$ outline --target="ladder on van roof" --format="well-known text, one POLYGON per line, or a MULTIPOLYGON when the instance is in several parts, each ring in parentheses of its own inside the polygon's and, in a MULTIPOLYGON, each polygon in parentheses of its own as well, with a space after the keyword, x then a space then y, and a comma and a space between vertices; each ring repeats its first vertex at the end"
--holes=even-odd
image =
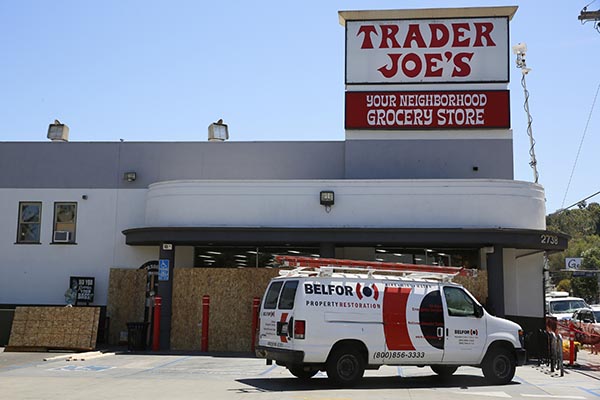
POLYGON ((457 275, 464 276, 476 276, 476 270, 459 267, 455 267, 385 262, 340 259, 294 256, 279 255, 274 257, 278 264, 288 267, 295 267, 297 268, 281 275, 295 273, 316 276, 331 276, 332 273, 337 271, 342 272, 365 273, 371 276, 375 273, 385 273, 405 277, 425 279, 431 279, 443 281, 449 281, 457 275))

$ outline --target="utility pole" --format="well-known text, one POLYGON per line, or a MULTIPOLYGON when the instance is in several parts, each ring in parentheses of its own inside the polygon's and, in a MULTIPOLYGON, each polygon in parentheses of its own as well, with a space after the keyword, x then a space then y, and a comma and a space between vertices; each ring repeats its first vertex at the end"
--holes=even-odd
POLYGON ((587 22, 592 22, 594 23, 594 27, 599 33, 600 31, 600 10, 594 11, 587 11, 587 7, 584 7, 580 13, 578 17, 582 24, 584 24, 587 22))
POLYGON ((600 21, 600 10, 596 11, 588 11, 584 10, 582 10, 578 18, 583 23, 591 21, 600 21))

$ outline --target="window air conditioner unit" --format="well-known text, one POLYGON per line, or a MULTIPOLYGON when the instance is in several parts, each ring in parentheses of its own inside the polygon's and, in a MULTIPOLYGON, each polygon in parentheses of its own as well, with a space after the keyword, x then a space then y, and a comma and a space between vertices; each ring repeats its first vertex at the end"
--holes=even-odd
POLYGON ((54 234, 53 241, 56 242, 63 243, 70 242, 71 238, 71 232, 67 231, 55 231, 54 234))

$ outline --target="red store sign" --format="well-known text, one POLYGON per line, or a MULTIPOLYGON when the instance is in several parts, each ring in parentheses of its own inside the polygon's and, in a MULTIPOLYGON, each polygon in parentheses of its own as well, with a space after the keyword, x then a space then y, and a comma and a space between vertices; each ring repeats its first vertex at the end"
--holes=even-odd
POLYGON ((476 90, 474 91, 434 91, 346 92, 345 107, 345 129, 386 130, 458 129, 499 129, 510 128, 509 90, 485 91, 476 90))

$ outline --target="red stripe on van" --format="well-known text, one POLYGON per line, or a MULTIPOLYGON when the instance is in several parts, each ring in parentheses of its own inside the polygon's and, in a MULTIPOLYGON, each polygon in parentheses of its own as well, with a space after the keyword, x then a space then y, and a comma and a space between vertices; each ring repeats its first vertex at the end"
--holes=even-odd
MULTIPOLYGON (((282 313, 281 317, 280 322, 285 322, 287 321, 288 313, 282 313)), ((286 335, 281 335, 280 338, 281 342, 286 343, 287 343, 287 339, 286 335)))
POLYGON ((409 335, 406 315, 407 303, 411 288, 402 288, 386 287, 384 291, 383 308, 383 318, 385 339, 388 350, 415 350, 409 335))

